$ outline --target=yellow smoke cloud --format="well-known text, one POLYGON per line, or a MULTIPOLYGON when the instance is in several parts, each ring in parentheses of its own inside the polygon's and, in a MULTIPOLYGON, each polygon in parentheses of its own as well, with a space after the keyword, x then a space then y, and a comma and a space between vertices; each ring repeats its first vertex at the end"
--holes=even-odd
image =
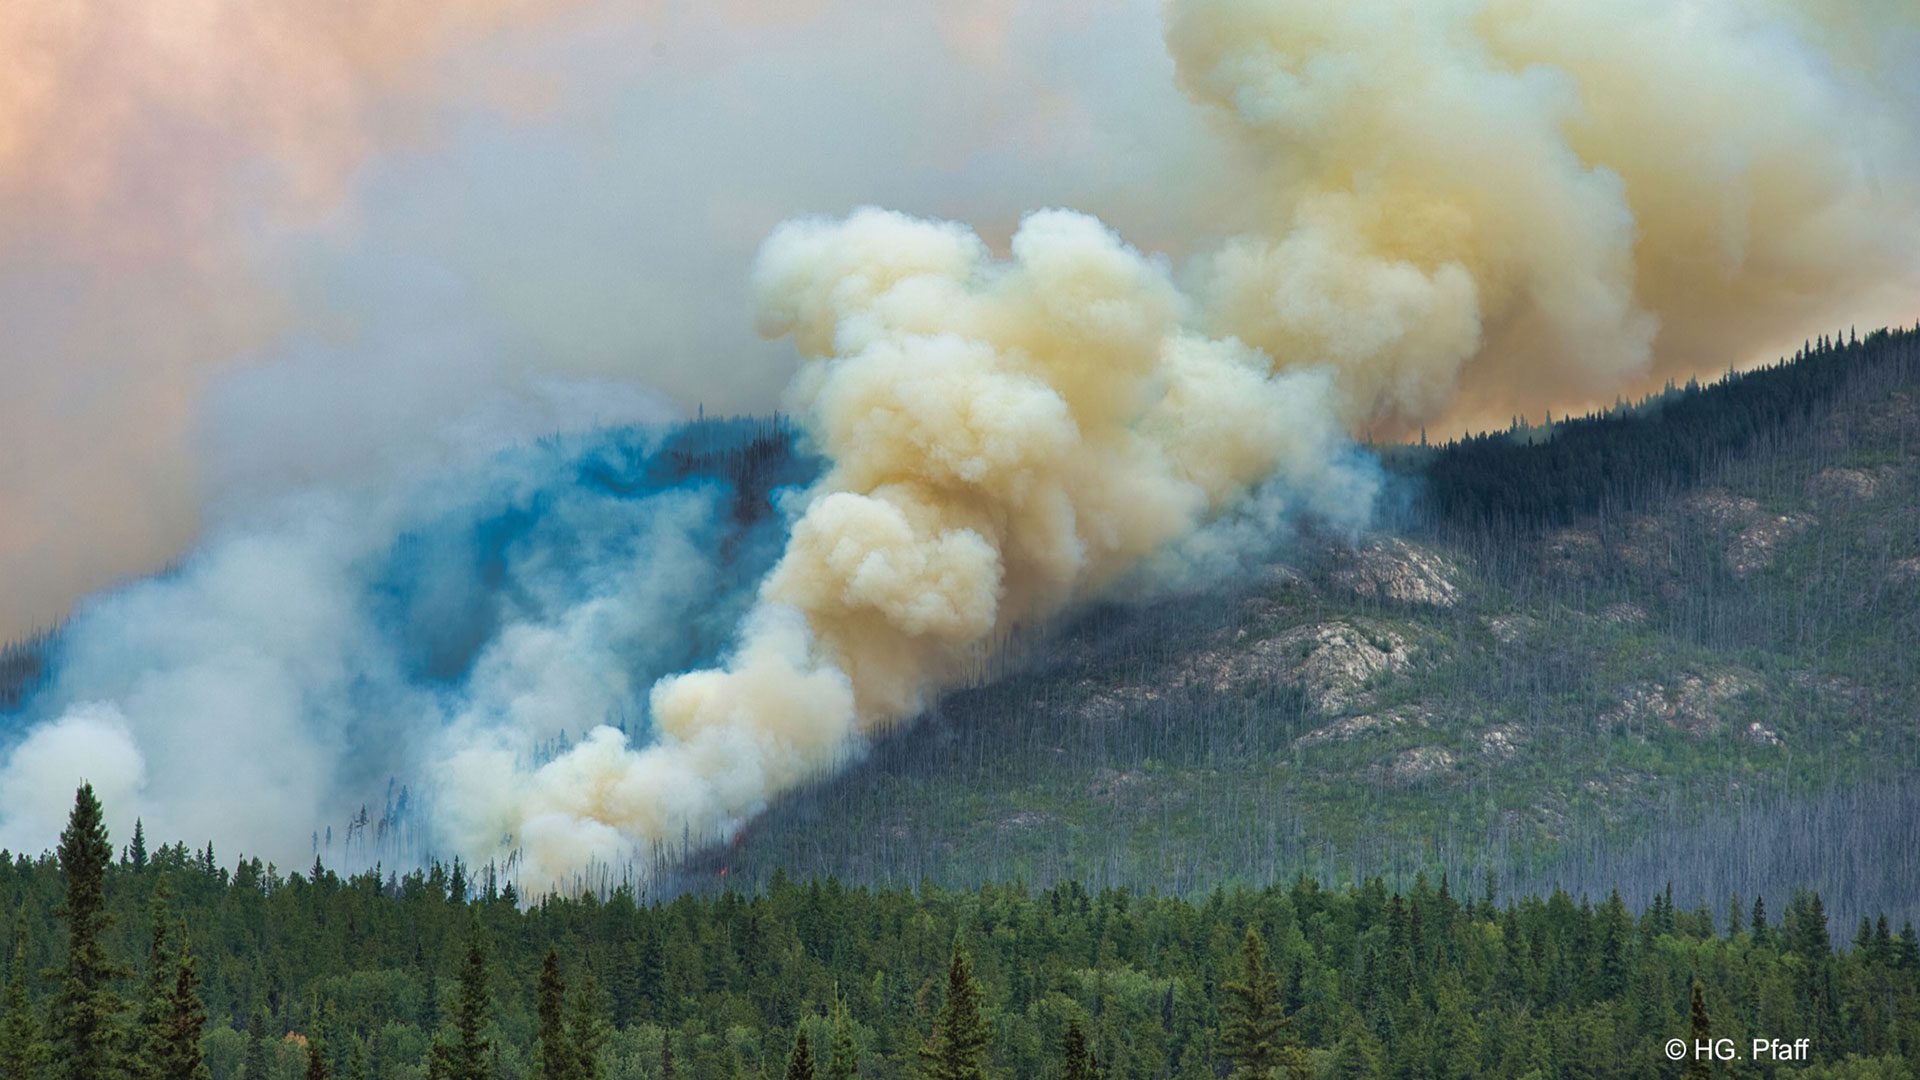
POLYGON ((1270 374, 1267 359, 1238 343, 1192 334, 1186 304, 1163 263, 1136 252, 1094 219, 1068 211, 1037 212, 1022 223, 1003 262, 965 228, 869 209, 841 221, 802 221, 782 227, 764 244, 756 272, 763 331, 793 338, 805 358, 793 402, 832 468, 808 495, 783 557, 761 590, 761 609, 727 668, 664 679, 651 694, 659 742, 630 752, 609 732, 516 785, 483 780, 486 770, 456 768, 451 810, 455 835, 520 844, 536 887, 563 879, 585 845, 596 859, 616 862, 682 839, 713 840, 782 791, 857 751, 864 736, 920 709, 929 693, 952 684, 1009 633, 1103 589, 1279 469, 1308 485, 1327 475, 1346 436, 1330 417, 1328 381, 1310 373, 1270 374))
POLYGON ((1792 32, 1796 26, 1829 25, 1851 40, 1861 3, 1783 4, 1668 0, 1383 0, 1349 5, 1297 0, 1173 0, 1167 34, 1182 84, 1260 164, 1258 182, 1248 194, 1270 223, 1202 261, 1195 278, 1211 326, 1264 349, 1280 364, 1334 364, 1350 423, 1404 427, 1455 412, 1479 418, 1590 402, 1669 377, 1756 358, 1753 352, 1885 298, 1912 301, 1916 203, 1911 145, 1897 113, 1836 72, 1833 57, 1792 32))
POLYGON ((1887 288, 1912 301, 1917 192, 1907 135, 1870 64, 1846 71, 1833 44, 1857 36, 1834 16, 1860 6, 1756 0, 1364 0, 1170 0, 1165 31, 1181 85, 1252 163, 1241 211, 1259 224, 1197 259, 1184 283, 1087 216, 1056 210, 1028 216, 999 261, 971 229, 878 211, 783 226, 764 244, 756 272, 762 332, 792 339, 803 359, 791 399, 832 468, 811 493, 731 664, 662 681, 651 697, 662 741, 636 754, 609 732, 504 796, 464 798, 463 833, 526 845, 539 882, 555 882, 588 845, 594 858, 633 856, 690 834, 713 840, 782 791, 856 751, 866 736, 917 710, 1011 632, 1098 592, 1195 531, 1267 477, 1325 507, 1355 489, 1336 464, 1348 433, 1598 400, 1679 372, 1721 367, 1887 288), (1840 27, 1817 43, 1807 26, 1840 27))

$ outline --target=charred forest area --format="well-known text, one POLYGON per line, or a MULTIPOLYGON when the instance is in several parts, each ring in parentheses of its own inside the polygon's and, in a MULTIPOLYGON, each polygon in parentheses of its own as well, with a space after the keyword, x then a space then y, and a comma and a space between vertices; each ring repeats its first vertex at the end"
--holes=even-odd
POLYGON ((1258 885, 1307 872, 1331 886, 1381 876, 1402 887, 1420 872, 1476 882, 1491 872, 1505 891, 1604 894, 1616 887, 1636 905, 1671 886, 1687 905, 1817 888, 1846 920, 1884 910, 1920 916, 1920 800, 1909 783, 1920 760, 1920 682, 1910 646, 1920 628, 1920 333, 1881 331, 1812 340, 1796 357, 1705 385, 1693 383, 1588 416, 1383 453, 1392 497, 1376 532, 1352 541, 1305 534, 1280 547, 1255 575, 1212 592, 1102 604, 1036 641, 1010 648, 997 677, 943 697, 915 724, 880 739, 865 763, 778 804, 726 847, 698 858, 679 884, 698 889, 760 885, 776 873, 882 885, 1079 882, 1192 895, 1223 881, 1258 885))

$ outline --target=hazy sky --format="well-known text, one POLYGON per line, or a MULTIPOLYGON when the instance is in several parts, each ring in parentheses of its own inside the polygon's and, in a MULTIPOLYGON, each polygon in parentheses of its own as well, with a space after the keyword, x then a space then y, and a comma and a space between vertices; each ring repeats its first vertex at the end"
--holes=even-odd
MULTIPOLYGON (((1603 386, 1531 374, 1558 346, 1526 311, 1431 347, 1492 351, 1488 378, 1394 391, 1385 429, 1449 400, 1447 423, 1608 399, 1679 370, 1713 372, 1787 346, 1823 320, 1911 318, 1910 277, 1835 302, 1748 241, 1744 218, 1697 265, 1672 253, 1702 248, 1669 226, 1724 211, 1763 223, 1774 197, 1803 212, 1837 184, 1838 226, 1810 211, 1793 220, 1842 244, 1871 198, 1910 184, 1913 160, 1886 120, 1912 116, 1914 13, 1904 0, 1627 0, 1583 30, 1580 4, 1552 3, 1518 19, 1507 0, 1317 6, 1293 0, 1196 5, 1184 85, 1164 40, 1159 0, 974 1, 417 0, 404 6, 311 4, 303 0, 92 0, 0 6, 0 640, 58 620, 77 596, 171 560, 224 504, 306 479, 338 480, 537 430, 687 410, 761 410, 778 405, 794 352, 755 336, 747 280, 754 250, 779 221, 870 205, 967 222, 999 248, 1027 210, 1069 206, 1101 217, 1136 247, 1183 264, 1231 235, 1256 236, 1207 268, 1219 323, 1267 348, 1325 349, 1329 329, 1284 303, 1356 224, 1287 231, 1356 176, 1438 178, 1445 187, 1386 232, 1431 226, 1433 199, 1503 204, 1520 154, 1545 185, 1642 215, 1595 232, 1578 258, 1620 259, 1606 246, 1658 234, 1669 256, 1641 259, 1635 290, 1694 286, 1742 259, 1730 282, 1770 281, 1764 294, 1733 288, 1677 313, 1644 296, 1619 297, 1625 377, 1603 386), (1258 113, 1275 85, 1346 97, 1349 120, 1306 133, 1300 119, 1258 113), (1613 88, 1652 87, 1665 104, 1649 117, 1578 115, 1613 88), (1720 324, 1759 294, 1772 318, 1722 354, 1720 324), (1767 162, 1807 144, 1806 159, 1841 164, 1768 184, 1767 162), (1459 11, 1485 7, 1507 38, 1458 41, 1459 11), (1666 318, 1648 369, 1634 331, 1635 301, 1666 318), (1707 71, 1658 43, 1724 44, 1725 70, 1707 71), (1260 66, 1298 47, 1302 66, 1264 84, 1260 66), (1370 70, 1375 103, 1327 75, 1370 70), (1400 109, 1459 90, 1475 79, 1460 108, 1400 109), (1675 197, 1634 198, 1677 176, 1692 186, 1675 197), (1792 77, 1740 82, 1784 59, 1792 77), (1867 114, 1853 105, 1872 96, 1897 105, 1867 114), (1357 160, 1361 174, 1312 169, 1357 160)), ((1469 244, 1468 273, 1533 243, 1535 255, 1492 267, 1478 300, 1495 319, 1505 292, 1589 291, 1594 282, 1555 280, 1546 234, 1585 212, 1556 195, 1469 244)), ((1430 233, 1363 239, 1388 260, 1437 252, 1430 233)), ((1361 213, 1390 214, 1402 193, 1361 188, 1361 213)))
POLYGON ((80 593, 171 559, 235 482, 415 457, 473 402, 478 382, 523 397, 530 377, 619 378, 655 388, 678 409, 763 410, 777 405, 792 353, 754 335, 746 281, 754 248, 781 219, 875 203, 978 222, 989 237, 1009 235, 1023 209, 1069 203, 1106 216, 1148 246, 1189 244, 1204 210, 1194 202, 1218 157, 1175 88, 1152 0, 1080 0, 1074 3, 424 3, 400 17, 293 0, 195 0, 158 10, 127 0, 7 6, 0 18, 0 638, 55 620, 80 593), (327 371, 308 360, 317 344, 335 345, 327 371))

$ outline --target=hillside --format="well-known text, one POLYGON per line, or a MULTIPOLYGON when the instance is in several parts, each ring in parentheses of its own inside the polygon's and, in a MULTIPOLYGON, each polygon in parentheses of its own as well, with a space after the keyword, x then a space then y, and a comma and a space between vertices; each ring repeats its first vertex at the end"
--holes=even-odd
POLYGON ((1687 900, 1818 886, 1843 920, 1883 907, 1912 916, 1920 907, 1920 800, 1905 783, 1920 763, 1920 670, 1911 653, 1920 613, 1920 336, 1903 333, 1812 346, 1796 361, 1577 421, 1393 455, 1407 499, 1393 526, 1354 545, 1310 538, 1281 553, 1257 580, 1232 590, 1091 609, 1011 662, 1016 675, 946 696, 919 722, 882 740, 865 763, 779 805, 693 869, 686 885, 827 874, 862 883, 1089 880, 1182 892, 1311 872, 1339 881, 1432 867, 1525 890, 1557 882, 1647 896, 1670 880, 1687 900))
MULTIPOLYGON (((846 773, 781 801, 724 849, 698 854, 668 890, 763 884, 777 872, 877 884, 1081 881, 1194 893, 1224 881, 1256 884, 1309 872, 1335 883, 1430 869, 1517 893, 1551 888, 1649 897, 1673 881, 1682 902, 1818 887, 1842 920, 1881 910, 1920 917, 1920 799, 1902 784, 1920 763, 1913 640, 1920 627, 1920 334, 1878 334, 1843 346, 1823 341, 1792 362, 1578 420, 1385 454, 1395 497, 1377 532, 1356 541, 1303 535, 1231 589, 1102 604, 1008 651, 991 681, 947 695, 846 773)), ((516 538, 552 525, 542 508, 582 494, 644 510, 646 497, 690 481, 721 484, 720 555, 743 590, 771 562, 772 493, 815 474, 781 422, 697 424, 659 439, 629 431, 528 449, 541 483, 423 523, 394 545, 396 567, 532 549, 516 538)), ((444 605, 395 621, 391 645, 430 681, 461 678, 493 623, 448 624, 444 605)), ((342 806, 336 824, 379 841, 340 851, 316 839, 316 852, 347 867, 415 864, 405 777, 394 778, 384 807, 342 806)), ((5 711, 43 681, 62 639, 56 634, 0 652, 0 729, 24 715, 5 711)), ((659 656, 632 656, 634 686, 715 655, 731 622, 708 616, 659 656)), ((514 571, 469 574, 462 609, 486 615, 520 599, 514 571)))

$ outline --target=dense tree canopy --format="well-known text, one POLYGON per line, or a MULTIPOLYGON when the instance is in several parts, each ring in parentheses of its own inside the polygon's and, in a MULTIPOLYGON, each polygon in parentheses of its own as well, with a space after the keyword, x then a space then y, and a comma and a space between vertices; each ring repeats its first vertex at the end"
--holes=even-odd
MULTIPOLYGON (((165 1038, 201 1030, 198 1059, 175 1039, 159 1075, 235 1080, 583 1077, 720 1080, 824 1072, 831 1077, 1288 1077, 1680 1077, 1661 1044, 1706 1027, 1716 1037, 1812 1038, 1810 1076, 1905 1076, 1920 1058, 1920 946, 1911 927, 1871 919, 1837 948, 1817 895, 1791 896, 1776 923, 1761 903, 1732 927, 1655 895, 1638 915, 1616 894, 1598 905, 1569 895, 1464 900, 1422 877, 1398 893, 1379 880, 1337 890, 1304 878, 1290 886, 1215 892, 1196 900, 1061 885, 1041 892, 1008 884, 965 890, 874 891, 777 879, 765 891, 639 903, 627 892, 518 905, 483 874, 476 896, 458 897, 448 868, 339 877, 325 868, 291 876, 248 859, 229 872, 179 845, 109 864, 96 806, 83 797, 60 859, 0 859, 0 895, 16 899, 24 928, 0 999, 0 1065, 9 1080, 54 1076, 37 1031, 72 1040, 71 1003, 112 1001, 134 982, 163 996, 157 1008, 94 1008, 95 1032, 130 1031, 149 1014, 165 1038), (94 933, 77 977, 55 914, 94 933), (138 977, 116 958, 146 954, 169 978, 138 977)), ((104 1038, 86 1062, 117 1078, 138 1039, 104 1038)))

